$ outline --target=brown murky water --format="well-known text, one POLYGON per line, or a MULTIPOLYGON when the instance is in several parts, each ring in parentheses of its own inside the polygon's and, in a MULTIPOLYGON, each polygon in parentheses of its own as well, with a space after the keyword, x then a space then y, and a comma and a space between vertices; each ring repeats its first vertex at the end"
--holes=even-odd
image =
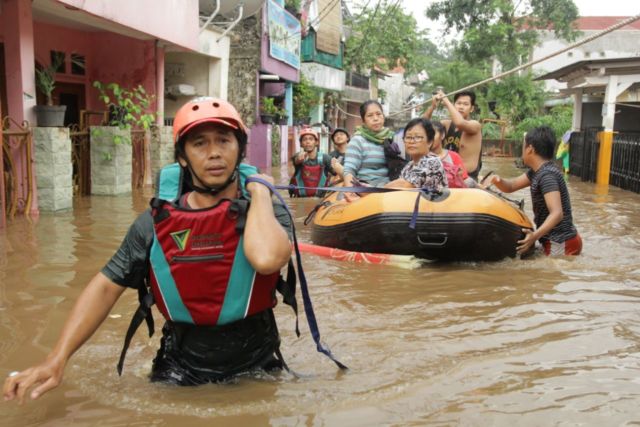
MULTIPOLYGON (((613 188, 599 195, 594 185, 571 180, 570 188, 576 221, 585 243, 584 254, 576 259, 535 257, 526 261, 508 259, 498 263, 433 265, 414 270, 344 263, 306 255, 304 261, 323 338, 351 371, 342 375, 329 360, 317 353, 303 321, 303 338, 295 339, 290 309, 279 306, 276 310, 283 339, 283 355, 301 379, 285 373, 270 377, 241 379, 236 384, 181 388, 150 384, 146 376, 159 339, 147 339, 141 327, 128 355, 124 377, 118 378, 115 367, 128 321, 137 304, 135 292, 127 291, 98 333, 70 360, 62 387, 23 407, 0 402, 1 426, 260 425, 285 426, 452 425, 640 425, 640 278, 639 195, 613 188)), ((33 224, 23 219, 14 220, 0 240, 0 375, 41 360, 53 345, 66 316, 82 287, 107 261, 137 213, 145 209, 147 194, 136 194, 131 197, 94 197, 77 200, 73 212, 42 216, 33 224)), ((301 240, 308 240, 309 232, 301 222, 314 201, 292 200, 301 240)), ((497 169, 506 177, 518 173, 510 159, 489 159, 484 170, 497 169)), ((527 190, 513 197, 526 197, 528 213, 531 207, 527 190)))

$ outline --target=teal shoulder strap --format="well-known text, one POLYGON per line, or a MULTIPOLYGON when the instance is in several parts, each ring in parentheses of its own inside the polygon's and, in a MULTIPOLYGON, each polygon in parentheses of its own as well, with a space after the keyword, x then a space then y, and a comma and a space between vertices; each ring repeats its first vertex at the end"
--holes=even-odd
POLYGON ((182 185, 182 167, 177 163, 169 164, 161 169, 158 177, 156 198, 172 202, 176 201, 179 198, 182 185))
POLYGON ((245 198, 250 198, 249 194, 246 190, 246 180, 249 176, 260 173, 256 167, 246 163, 241 163, 239 166, 239 171, 240 187, 245 198))

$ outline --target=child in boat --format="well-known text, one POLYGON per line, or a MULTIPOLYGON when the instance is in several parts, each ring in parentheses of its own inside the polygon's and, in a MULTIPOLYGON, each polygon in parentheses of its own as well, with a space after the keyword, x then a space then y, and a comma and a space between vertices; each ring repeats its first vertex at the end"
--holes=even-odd
POLYGON ((438 121, 433 121, 432 124, 435 130, 434 142, 431 148, 431 152, 438 156, 442 162, 447 176, 448 184, 449 188, 471 188, 475 187, 476 181, 469 177, 463 161, 459 154, 454 151, 444 148, 444 140, 446 133, 444 125, 438 121))
POLYGON ((520 254, 526 253, 539 240, 542 245, 546 255, 580 255, 582 247, 582 240, 573 223, 571 206, 568 189, 562 173, 553 161, 556 139, 553 130, 545 125, 531 130, 526 135, 522 158, 529 171, 516 178, 505 180, 495 174, 489 177, 487 186, 493 184, 502 191, 510 193, 529 186, 531 193, 536 231, 522 229, 526 237, 518 242, 517 251, 520 254))
POLYGON ((447 177, 442 162, 438 156, 429 151, 434 143, 435 130, 432 123, 423 117, 413 119, 406 124, 404 131, 404 141, 406 153, 410 156, 411 160, 402 170, 399 178, 385 185, 385 187, 398 188, 422 188, 430 191, 439 192, 448 186, 447 177))

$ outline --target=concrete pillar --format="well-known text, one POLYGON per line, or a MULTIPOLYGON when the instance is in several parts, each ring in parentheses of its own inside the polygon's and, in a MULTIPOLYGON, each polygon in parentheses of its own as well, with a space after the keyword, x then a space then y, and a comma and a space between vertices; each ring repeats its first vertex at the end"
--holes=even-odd
POLYGON ((573 113, 572 130, 578 132, 581 130, 582 110, 582 101, 583 95, 581 89, 577 90, 579 91, 573 93, 573 98, 574 102, 573 107, 573 113))
MULTIPOLYGON (((31 125, 35 125, 35 115, 33 108, 36 104, 35 69, 34 39, 31 0, 5 0, 2 5, 2 12, 1 16, 4 32, 6 87, 7 95, 8 111, 4 113, 20 124, 24 121, 28 121, 31 125)), ((18 187, 18 196, 26 200, 29 184, 34 190, 36 187, 36 176, 32 174, 31 183, 27 182, 27 160, 22 149, 15 148, 10 151, 16 168, 17 177, 22 177, 18 187)), ((37 191, 34 191, 29 215, 38 215, 38 202, 37 191)), ((33 143, 30 150, 33 154, 33 143)))
POLYGON ((155 51, 156 69, 156 99, 157 113, 156 122, 157 126, 164 126, 164 98, 165 84, 164 86, 165 78, 165 52, 163 47, 156 41, 155 51))
POLYGON ((36 174, 37 189, 39 197, 39 206, 41 211, 55 211, 72 208, 73 198, 73 187, 71 141, 68 128, 62 127, 37 127, 32 129, 35 148, 34 158, 37 165, 36 174))
POLYGON ((628 88, 632 82, 626 81, 620 83, 618 75, 610 75, 606 90, 602 111, 603 120, 602 124, 604 131, 599 133, 600 145, 596 176, 596 183, 600 185, 608 185, 612 158, 613 134, 615 115, 615 105, 618 95, 628 88))
POLYGON ((150 151, 151 157, 151 175, 154 185, 158 173, 162 167, 174 162, 174 147, 172 137, 172 126, 160 126, 159 128, 151 133, 151 147, 150 151))
POLYGON ((91 195, 117 195, 130 193, 132 189, 132 154, 131 133, 129 129, 119 129, 118 127, 99 126, 90 128, 91 148, 91 195))
POLYGON ((285 108, 287 112, 288 116, 288 121, 287 125, 292 127, 293 123, 293 86, 291 82, 287 82, 285 86, 285 108))
POLYGON ((2 14, 4 31, 6 84, 8 107, 8 111, 4 113, 13 118, 17 123, 21 123, 26 119, 30 124, 35 125, 35 114, 32 109, 36 104, 35 69, 34 42, 31 0, 4 0, 2 14))

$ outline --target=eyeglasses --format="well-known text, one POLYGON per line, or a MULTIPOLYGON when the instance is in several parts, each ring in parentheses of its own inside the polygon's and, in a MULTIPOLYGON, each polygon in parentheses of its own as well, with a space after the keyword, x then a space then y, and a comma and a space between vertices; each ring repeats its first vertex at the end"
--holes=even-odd
POLYGON ((406 136, 403 138, 405 142, 421 142, 425 140, 426 138, 422 136, 406 136))

